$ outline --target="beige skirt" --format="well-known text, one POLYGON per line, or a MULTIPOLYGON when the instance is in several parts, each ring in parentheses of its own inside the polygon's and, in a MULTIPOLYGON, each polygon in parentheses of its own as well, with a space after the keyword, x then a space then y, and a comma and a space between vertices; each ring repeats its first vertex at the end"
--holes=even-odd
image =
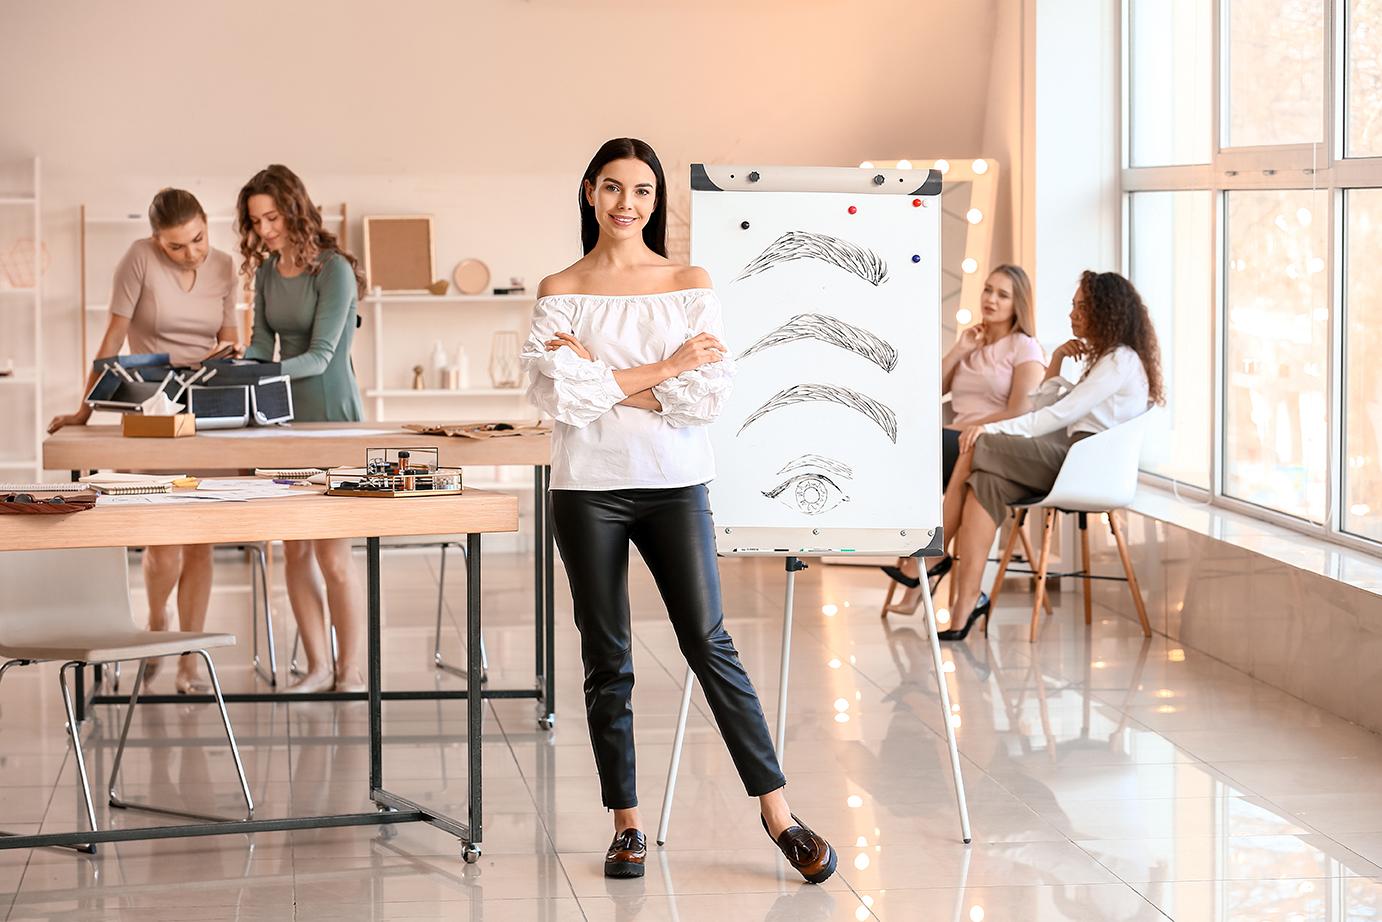
POLYGON ((1074 440, 1065 431, 1061 431, 1036 438, 1003 434, 983 434, 976 440, 970 474, 967 483, 996 524, 1001 525, 1007 516, 1009 507, 1014 503, 1043 496, 1050 491, 1073 441, 1085 437, 1087 433, 1077 433, 1074 440))

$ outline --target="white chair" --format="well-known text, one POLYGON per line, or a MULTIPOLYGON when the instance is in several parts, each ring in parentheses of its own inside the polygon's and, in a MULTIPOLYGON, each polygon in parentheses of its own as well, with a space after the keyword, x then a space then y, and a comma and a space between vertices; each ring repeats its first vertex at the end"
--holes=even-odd
POLYGON ((1071 446, 1051 489, 1045 496, 1032 498, 1011 506, 1015 518, 989 597, 994 607, 1027 514, 1032 509, 1043 509, 1043 527, 1040 553, 1035 571, 1036 595, 1032 610, 1029 640, 1036 642, 1040 613, 1046 598, 1045 581, 1049 574, 1082 578, 1085 624, 1092 624, 1091 582, 1095 578, 1127 581, 1145 637, 1153 636, 1145 607, 1117 514, 1133 502, 1139 478, 1139 459, 1145 430, 1154 409, 1137 417, 1105 431, 1083 439, 1071 446), (1058 513, 1077 514, 1082 548, 1082 568, 1075 572, 1048 574, 1051 539, 1058 513), (1094 576, 1090 571, 1090 549, 1087 522, 1090 513, 1106 515, 1123 564, 1125 577, 1094 576))
MULTIPOLYGON (((59 679, 70 737, 91 831, 99 829, 67 674, 85 666, 135 660, 140 662, 114 759, 108 789, 109 805, 195 819, 216 820, 224 818, 124 800, 118 794, 119 773, 134 711, 149 658, 197 653, 206 665, 246 805, 246 819, 253 816, 253 802, 217 676, 207 648, 235 645, 234 635, 144 630, 134 626, 130 604, 126 548, 98 548, 55 551, 17 551, 0 553, 0 582, 4 587, 3 605, 0 609, 0 681, 10 668, 44 662, 60 662, 59 679)), ((95 844, 75 847, 82 852, 96 853, 95 844)))

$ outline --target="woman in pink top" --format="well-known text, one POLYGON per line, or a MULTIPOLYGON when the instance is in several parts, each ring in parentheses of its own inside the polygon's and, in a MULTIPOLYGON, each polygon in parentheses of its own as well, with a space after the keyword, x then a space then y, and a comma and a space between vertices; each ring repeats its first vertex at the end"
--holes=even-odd
MULTIPOLYGON (((961 331, 956 341, 942 359, 942 392, 950 394, 953 420, 942 432, 944 508, 944 536, 948 544, 958 527, 963 497, 963 483, 951 490, 950 478, 960 455, 959 434, 965 428, 1020 416, 1032 410, 1031 393, 1040 385, 1046 362, 1045 353, 1035 338, 1035 324, 1031 282, 1026 272, 1017 265, 1006 264, 996 267, 987 278, 980 301, 981 321, 961 331)), ((912 588, 919 586, 919 563, 911 557, 900 567, 882 567, 890 577, 912 588)), ((952 560, 948 555, 928 572, 937 579, 950 569, 952 560)))
MULTIPOLYGON (((96 357, 116 356, 128 341, 133 353, 167 353, 173 364, 193 364, 229 343, 239 350, 235 316, 237 279, 231 255, 209 246, 206 214, 191 192, 166 187, 155 196, 148 211, 152 234, 133 243, 117 267, 113 281, 108 324, 96 357)), ((177 587, 179 625, 182 631, 199 632, 204 628, 212 583, 212 545, 148 546, 142 560, 148 600, 150 630, 167 630, 169 599, 177 587)), ((199 693, 211 689, 198 678, 196 659, 184 656, 180 659, 175 687, 179 693, 199 693)), ((84 404, 77 412, 53 418, 47 430, 51 434, 68 425, 86 425, 92 409, 84 404)), ((145 680, 151 679, 161 659, 150 659, 145 680)), ((84 393, 89 392, 97 376, 92 370, 84 393)))

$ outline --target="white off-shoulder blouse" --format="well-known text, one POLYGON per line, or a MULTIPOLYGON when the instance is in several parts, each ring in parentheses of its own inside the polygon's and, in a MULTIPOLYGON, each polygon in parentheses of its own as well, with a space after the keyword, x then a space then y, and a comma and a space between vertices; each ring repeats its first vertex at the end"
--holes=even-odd
POLYGON ((668 379, 652 388, 662 408, 660 412, 618 405, 626 396, 614 377, 614 371, 655 363, 670 357, 687 339, 704 332, 723 337, 720 302, 712 289, 698 288, 648 295, 556 295, 539 298, 521 358, 529 378, 528 398, 544 414, 554 419, 551 489, 600 490, 680 487, 706 483, 716 476, 707 424, 717 417, 731 389, 736 366, 729 357, 668 379), (558 332, 571 333, 588 349, 594 360, 583 360, 569 347, 547 352, 544 344, 558 332))

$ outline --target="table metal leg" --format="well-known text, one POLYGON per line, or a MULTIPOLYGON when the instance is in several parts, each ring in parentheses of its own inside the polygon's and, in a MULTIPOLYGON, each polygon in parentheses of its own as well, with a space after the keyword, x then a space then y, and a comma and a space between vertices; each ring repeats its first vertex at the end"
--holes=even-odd
POLYGON ((537 718, 540 729, 549 729, 546 720, 551 711, 546 692, 546 659, 545 646, 547 641, 546 620, 545 574, 546 531, 549 526, 546 515, 546 486, 543 466, 534 466, 534 569, 533 573, 535 678, 538 694, 537 718))
POLYGON ((545 647, 546 657, 544 672, 546 683, 544 694, 546 712, 542 725, 544 729, 552 729, 555 722, 555 662, 554 569, 555 551, 554 530, 552 526, 550 493, 551 467, 543 467, 543 482, 542 503, 545 513, 543 566, 544 628, 546 635, 545 647))
POLYGON ((480 663, 482 599, 481 594, 481 534, 471 532, 467 537, 467 650, 468 662, 466 682, 469 696, 467 700, 469 775, 469 840, 463 850, 463 856, 468 863, 478 859, 483 838, 482 809, 482 735, 485 704, 481 696, 480 678, 481 668, 480 663))

